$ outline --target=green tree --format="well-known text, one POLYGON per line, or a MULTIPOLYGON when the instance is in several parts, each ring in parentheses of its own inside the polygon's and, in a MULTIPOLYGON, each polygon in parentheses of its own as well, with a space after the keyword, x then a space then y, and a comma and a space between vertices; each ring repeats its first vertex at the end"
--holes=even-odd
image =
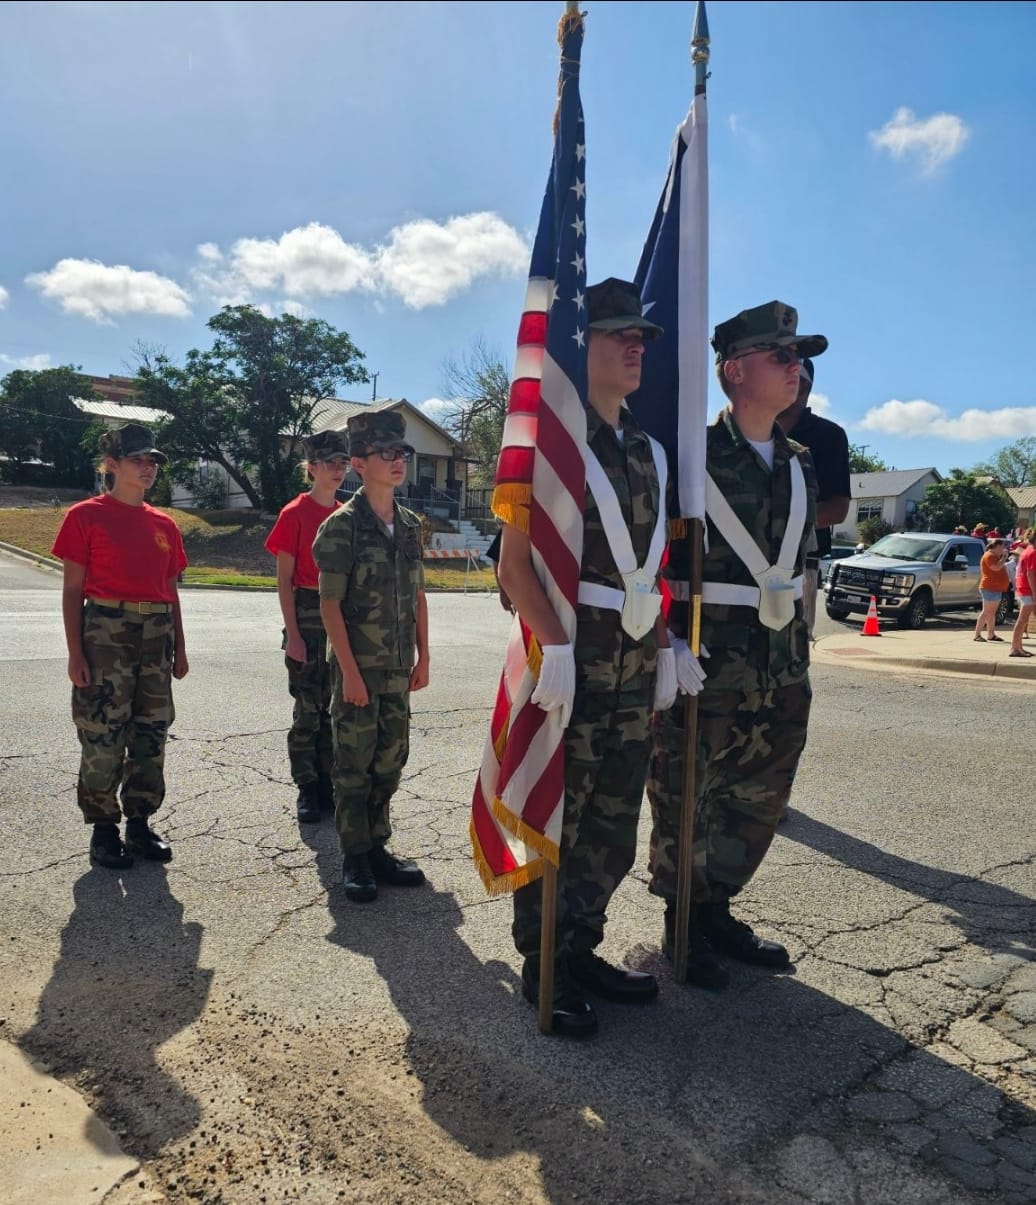
POLYGON ((254 507, 276 513, 298 490, 297 462, 301 438, 313 430, 313 418, 323 400, 334 396, 340 386, 368 380, 361 354, 347 334, 318 319, 303 319, 287 314, 271 319, 252 306, 227 306, 206 324, 216 337, 210 351, 189 350, 182 367, 173 364, 164 352, 138 347, 138 391, 141 402, 171 416, 161 427, 162 446, 174 461, 174 476, 186 481, 200 458, 219 464, 240 487, 254 507))
POLYGON ((971 471, 973 475, 994 477, 1005 487, 1018 487, 1036 484, 1036 436, 1026 436, 998 451, 990 461, 975 466, 971 471))
POLYGON ((89 448, 82 443, 92 421, 73 404, 73 398, 91 400, 97 397, 88 380, 75 365, 41 370, 14 370, 0 382, 0 446, 8 458, 7 474, 13 482, 26 481, 28 461, 39 460, 54 466, 53 485, 90 489, 94 479, 94 467, 89 448))
POLYGON ((481 338, 476 338, 468 352, 459 358, 452 357, 443 364, 443 389, 451 407, 442 424, 464 447, 471 470, 471 485, 486 487, 493 485, 511 384, 510 373, 498 352, 487 347, 481 338))
POLYGON ((885 535, 889 534, 894 530, 892 524, 879 516, 874 516, 861 520, 857 526, 857 533, 861 542, 869 546, 885 535))
POLYGON ((865 447, 849 444, 849 466, 851 474, 889 471, 889 467, 881 458, 865 455, 865 447))
POLYGON ((945 481, 927 486, 921 509, 929 521, 932 531, 951 531, 955 526, 962 525, 971 530, 979 522, 1005 530, 1012 528, 1016 520, 1016 509, 1002 494, 991 486, 978 483, 973 473, 955 467, 945 481))

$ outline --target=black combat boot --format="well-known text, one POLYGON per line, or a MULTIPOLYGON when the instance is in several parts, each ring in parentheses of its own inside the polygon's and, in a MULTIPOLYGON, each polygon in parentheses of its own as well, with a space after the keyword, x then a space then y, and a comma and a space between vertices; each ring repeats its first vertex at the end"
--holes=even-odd
POLYGON ((321 817, 321 810, 318 783, 315 781, 304 784, 299 787, 296 807, 297 811, 297 819, 300 824, 308 824, 317 823, 321 817))
POLYGON ((120 837, 118 826, 113 823, 94 824, 89 849, 90 863, 112 869, 124 869, 133 865, 133 855, 127 851, 120 837))
POLYGON ((150 829, 146 815, 127 819, 125 843, 127 849, 145 859, 165 863, 172 859, 172 851, 168 843, 150 829))
MULTIPOLYGON (((570 980, 562 963, 555 967, 552 1009, 552 1032, 561 1036, 576 1038, 586 1038, 594 1036, 598 1030, 598 1022, 594 1009, 570 980)), ((530 957, 525 960, 522 971, 522 995, 529 1003, 538 1008, 540 984, 539 977, 540 957, 530 957)))
POLYGON ((701 931, 714 948, 732 958, 749 964, 776 969, 786 969, 791 965, 787 949, 779 943, 759 938, 749 925, 731 916, 729 900, 696 905, 695 911, 701 931))
POLYGON ((335 813, 335 801, 333 783, 329 774, 321 772, 318 777, 317 787, 320 810, 325 813, 335 813))
POLYGON ((343 880, 346 897, 353 902, 371 902, 377 899, 378 893, 377 883, 367 853, 352 855, 345 855, 343 859, 343 880))
POLYGON ((368 856, 370 868, 376 880, 395 886, 406 887, 424 885, 426 876, 412 860, 400 857, 390 852, 383 846, 374 846, 368 856))
MULTIPOLYGON (((695 905, 692 910, 693 919, 688 935, 687 982, 696 986, 715 991, 723 990, 729 983, 729 972, 717 956, 708 939, 703 936, 697 923, 697 913, 700 905, 695 905)), ((676 902, 668 901, 666 906, 662 950, 665 957, 672 961, 675 948, 676 920, 676 902)))

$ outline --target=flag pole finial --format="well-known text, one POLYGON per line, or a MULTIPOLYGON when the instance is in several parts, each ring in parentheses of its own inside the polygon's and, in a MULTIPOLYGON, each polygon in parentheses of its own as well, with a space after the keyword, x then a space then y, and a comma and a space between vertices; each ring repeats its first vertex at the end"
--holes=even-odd
POLYGON ((695 93, 704 93, 709 72, 708 67, 710 38, 704 0, 697 0, 691 43, 691 61, 695 70, 695 93))

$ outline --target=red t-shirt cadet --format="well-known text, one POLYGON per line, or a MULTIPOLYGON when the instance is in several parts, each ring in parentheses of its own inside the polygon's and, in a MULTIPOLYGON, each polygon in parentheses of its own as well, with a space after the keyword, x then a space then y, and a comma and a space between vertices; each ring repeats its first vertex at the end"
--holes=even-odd
POLYGON ((188 564, 179 529, 167 515, 146 503, 140 506, 127 505, 106 494, 75 504, 66 514, 51 550, 56 558, 82 565, 86 568, 83 590, 84 598, 139 602, 174 602, 169 584, 188 564))
POLYGON ((293 556, 295 560, 291 587, 316 590, 318 586, 319 572, 313 557, 312 548, 319 527, 341 504, 336 501, 328 508, 314 501, 309 493, 303 493, 284 506, 265 543, 265 548, 275 556, 282 552, 293 556))

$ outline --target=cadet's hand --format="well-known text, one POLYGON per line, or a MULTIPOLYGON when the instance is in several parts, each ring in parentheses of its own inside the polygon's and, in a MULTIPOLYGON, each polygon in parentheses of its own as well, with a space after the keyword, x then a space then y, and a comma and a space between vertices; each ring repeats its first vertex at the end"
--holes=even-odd
POLYGON ((343 672, 343 698, 346 703, 361 707, 367 706, 369 702, 369 695, 361 673, 358 669, 343 672))
POLYGON ((659 648, 657 656, 656 686, 654 697, 654 710, 660 711, 669 709, 675 701, 677 692, 677 684, 676 658, 673 648, 659 648))
POLYGON ((180 680, 184 678, 187 674, 189 669, 188 661, 185 650, 181 648, 177 648, 174 653, 172 668, 172 674, 175 679, 180 680))
POLYGON ((285 648, 285 656, 300 663, 305 663, 307 659, 307 652, 305 642, 301 635, 287 637, 285 648))
MULTIPOLYGON (((670 634, 670 645, 675 656, 677 685, 682 693, 695 697, 701 691, 707 674, 697 657, 690 651, 687 641, 670 634)), ((707 649, 702 645, 701 650, 702 657, 708 657, 707 649)))
POLYGON ((411 674, 409 683, 411 691, 416 691, 424 688, 428 686, 430 677, 428 660, 419 658, 415 665, 411 674))
POLYGON ((562 729, 567 727, 573 707, 575 688, 575 658, 572 644, 543 646, 539 679, 530 701, 548 712, 560 708, 562 729))
POLYGON ((84 688, 91 685, 91 672, 89 664, 84 654, 80 653, 69 657, 67 670, 69 678, 74 686, 84 688))
POLYGON ((515 612, 515 608, 508 595, 501 587, 499 590, 499 600, 502 607, 506 612, 513 615, 515 612))

